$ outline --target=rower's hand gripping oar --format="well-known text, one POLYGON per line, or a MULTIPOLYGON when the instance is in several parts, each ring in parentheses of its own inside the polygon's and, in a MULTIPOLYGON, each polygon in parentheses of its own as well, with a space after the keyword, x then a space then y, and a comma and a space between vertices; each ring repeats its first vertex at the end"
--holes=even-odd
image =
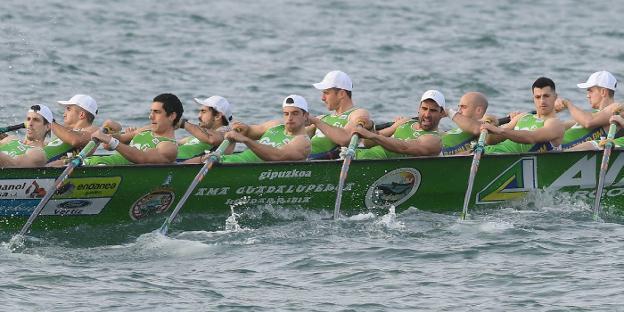
MULTIPOLYGON (((93 138, 79 153, 77 156, 71 159, 66 168, 61 174, 47 190, 44 196, 34 210, 18 234, 11 239, 9 246, 12 251, 16 243, 21 242, 24 236, 29 230, 35 220, 52 197, 63 185, 64 181, 69 177, 76 167, 82 166, 84 160, 90 153, 96 149, 100 142, 97 138, 93 138)), ((102 128, 102 132, 107 133, 110 131, 106 128, 102 128)))
POLYGON ((214 164, 218 162, 220 157, 224 152, 231 142, 227 139, 224 139, 215 152, 211 153, 206 160, 204 164, 174 209, 169 217, 165 221, 160 228, 159 231, 162 235, 166 235, 171 224, 174 221, 182 207, 196 187, 200 183, 211 168, 214 164))
MULTIPOLYGON (((615 135, 617 131, 617 127, 616 122, 611 122, 609 128, 606 141, 604 148, 596 190, 595 202, 594 203, 593 216, 594 220, 598 220, 602 209, 600 204, 601 198, 604 188, 604 181, 606 173, 608 168, 610 155, 612 150, 614 146, 613 140, 615 135)), ((613 115, 616 115, 620 113, 621 108, 616 108, 613 115)))
POLYGON ((18 124, 6 127, 1 127, 0 130, 0 134, 1 134, 12 131, 18 130, 24 128, 25 128, 25 123, 22 123, 18 124))
MULTIPOLYGON (((471 166, 469 175, 467 188, 465 193, 462 212, 460 216, 460 220, 465 220, 468 214, 468 207, 472 193, 473 186, 476 176, 478 169, 481 156, 483 153, 485 144, 485 140, 488 133, 488 130, 482 130, 479 137, 475 148, 471 166)), ((491 121, 485 121, 489 123, 491 121)))
MULTIPOLYGON (((337 220, 340 216, 340 210, 343 190, 345 182, 346 181, 350 164, 355 155, 355 150, 357 147, 359 140, 358 134, 353 134, 344 157, 339 179, 336 198, 335 206, 333 218, 337 220)), ((363 127, 364 122, 358 122, 357 127, 363 127)))

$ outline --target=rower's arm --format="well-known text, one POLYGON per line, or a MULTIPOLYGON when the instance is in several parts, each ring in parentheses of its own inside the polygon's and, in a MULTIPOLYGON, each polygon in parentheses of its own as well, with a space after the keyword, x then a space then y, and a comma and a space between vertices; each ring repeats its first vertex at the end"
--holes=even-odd
POLYGON ((354 131, 358 133, 363 137, 364 137, 392 152, 417 156, 434 156, 440 154, 442 147, 441 140, 439 136, 427 134, 412 140, 401 140, 377 134, 375 134, 364 129, 359 129, 354 131))
POLYGON ((508 138, 498 134, 498 129, 510 130, 514 129, 519 119, 527 114, 522 114, 516 114, 510 121, 510 122, 499 127, 487 123, 480 125, 480 129, 487 129, 489 133, 486 138, 486 145, 492 145, 497 144, 503 141, 508 138))
MULTIPOLYGON (((273 120, 257 125, 249 125, 247 131, 242 133, 253 140, 257 140, 261 138, 261 137, 268 129, 276 126, 282 123, 278 120, 273 120)), ((233 128, 235 129, 236 127, 234 124, 233 128)))
POLYGON ((545 121, 544 126, 533 131, 523 130, 518 130, 498 128, 502 130, 499 134, 504 137, 518 143, 529 144, 533 144, 552 141, 560 143, 563 137, 565 130, 564 124, 559 120, 555 118, 552 118, 545 121))
POLYGON ((142 150, 130 146, 120 142, 116 149, 122 156, 131 162, 137 164, 166 164, 175 162, 177 154, 177 145, 173 142, 165 141, 167 142, 160 142, 155 148, 142 150))
POLYGON ((344 128, 332 126, 324 122, 317 118, 310 118, 311 122, 329 139, 336 144, 342 146, 347 146, 350 142, 351 136, 351 132, 356 128, 359 121, 361 120, 366 121, 371 119, 367 110, 362 109, 358 109, 349 114, 349 119, 347 123, 344 128))
POLYGON ((458 113, 453 116, 453 117, 452 121, 457 124, 457 125, 462 131, 470 133, 476 136, 480 135, 480 127, 481 123, 477 120, 472 119, 458 113))
POLYGON ((65 143, 72 145, 74 147, 81 147, 86 145, 91 139, 90 134, 95 131, 95 129, 87 128, 94 131, 77 131, 71 130, 55 122, 51 122, 51 128, 52 132, 61 140, 65 143))
POLYGON ((13 158, 3 153, 0 153, 0 167, 40 167, 45 165, 47 161, 47 158, 42 148, 37 148, 30 149, 24 154, 13 158))
POLYGON ((568 101, 564 101, 565 105, 569 111, 573 119, 579 124, 585 128, 594 128, 603 126, 608 125, 610 116, 613 114, 613 109, 616 105, 611 104, 597 113, 593 113, 585 111, 579 108, 570 102, 568 101))
POLYGON ((303 135, 296 136, 287 144, 278 148, 268 145, 262 144, 257 141, 249 139, 244 142, 257 156, 266 161, 293 161, 304 160, 309 156, 311 149, 311 144, 309 138, 303 135))
POLYGON ((197 125, 192 124, 187 121, 184 125, 184 129, 190 133, 193 136, 203 142, 209 144, 213 146, 218 146, 223 140, 223 134, 217 131, 210 129, 206 129, 201 127, 197 125))

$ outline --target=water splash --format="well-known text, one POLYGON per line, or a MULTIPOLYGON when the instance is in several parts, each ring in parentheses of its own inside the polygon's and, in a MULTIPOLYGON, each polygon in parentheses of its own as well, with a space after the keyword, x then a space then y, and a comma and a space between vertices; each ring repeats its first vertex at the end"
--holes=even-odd
POLYGON ((377 221, 375 223, 376 225, 384 227, 389 229, 400 230, 404 229, 405 227, 404 223, 396 220, 396 215, 395 206, 391 205, 387 214, 383 216, 377 221))
POLYGON ((230 216, 226 219, 225 224, 225 231, 233 232, 237 232, 241 230, 241 228, 239 224, 238 223, 236 218, 240 216, 240 214, 235 213, 234 208, 234 204, 229 207, 231 208, 231 212, 230 216))

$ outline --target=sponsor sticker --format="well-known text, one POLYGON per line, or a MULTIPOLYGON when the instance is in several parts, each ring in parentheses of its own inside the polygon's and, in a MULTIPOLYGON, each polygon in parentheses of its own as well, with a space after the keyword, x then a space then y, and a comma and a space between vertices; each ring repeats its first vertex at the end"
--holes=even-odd
POLYGON ((169 190, 156 190, 144 195, 136 201, 134 203, 130 208, 129 213, 130 217, 134 220, 138 220, 149 216, 162 213, 169 209, 175 198, 175 194, 169 190))
POLYGON ((111 197, 116 193, 121 181, 121 177, 118 176, 114 177, 99 177, 77 178, 70 178, 65 183, 57 192, 57 194, 52 198, 88 198, 107 197, 111 197))
POLYGON ((46 195, 46 189, 53 185, 54 179, 4 179, 0 181, 0 200, 26 199, 41 198, 46 195))
MULTIPOLYGON (((54 199, 47 203, 40 215, 52 215, 56 216, 75 215, 95 215, 100 213, 111 199, 112 198, 92 198, 88 199, 85 198, 81 199, 54 199)), ((0 216, 30 216, 40 201, 39 199, 20 199, 22 200, 0 201, 0 216)))
POLYGON ((365 203, 367 208, 387 207, 391 205, 397 206, 408 200, 418 189, 421 181, 421 175, 419 171, 413 168, 399 168, 387 173, 375 181, 369 188, 366 195, 365 203))

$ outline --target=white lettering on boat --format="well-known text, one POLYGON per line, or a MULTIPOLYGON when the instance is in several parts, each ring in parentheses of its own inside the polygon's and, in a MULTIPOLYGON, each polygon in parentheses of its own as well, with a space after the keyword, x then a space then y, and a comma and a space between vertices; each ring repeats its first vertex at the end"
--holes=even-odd
MULTIPOLYGON (((211 196, 228 195, 232 193, 239 195, 254 195, 277 194, 317 193, 335 192, 336 186, 337 185, 321 183, 319 184, 287 185, 265 185, 253 186, 249 185, 236 188, 233 192, 230 191, 230 187, 203 188, 198 188, 194 196, 211 196)), ((356 183, 346 183, 343 191, 351 191, 355 184, 356 183)))
POLYGON ((311 177, 311 171, 302 171, 295 169, 290 170, 282 171, 274 171, 270 170, 266 171, 260 173, 258 180, 264 180, 266 179, 271 180, 279 178, 304 178, 311 177))
MULTIPOLYGON (((274 197, 264 198, 265 197, 247 199, 244 204, 252 204, 250 205, 259 204, 298 204, 309 203, 313 197, 305 196, 307 197, 278 197, 272 198, 274 197)), ((237 199, 228 199, 225 204, 228 205, 232 205, 237 204, 237 199)))
MULTIPOLYGON (((597 181, 596 168, 597 160, 595 155, 590 157, 585 156, 572 165, 547 188, 554 190, 558 190, 564 187, 576 186, 582 189, 595 189, 597 181)), ((605 186, 624 186, 624 179, 620 180, 619 182, 615 183, 616 178, 624 166, 624 153, 618 154, 618 156, 609 167, 605 176, 605 186)))
POLYGON ((230 187, 220 187, 216 188, 199 188, 197 192, 193 195, 197 196, 208 196, 223 195, 227 195, 228 191, 229 191, 230 187))

